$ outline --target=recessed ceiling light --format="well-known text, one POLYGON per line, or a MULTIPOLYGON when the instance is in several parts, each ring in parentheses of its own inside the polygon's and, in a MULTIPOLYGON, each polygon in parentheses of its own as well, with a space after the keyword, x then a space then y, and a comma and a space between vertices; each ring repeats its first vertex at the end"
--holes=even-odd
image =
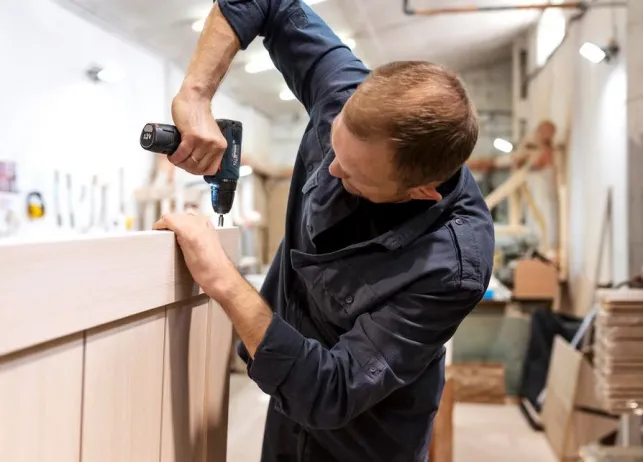
POLYGON ((280 92, 279 96, 281 100, 286 101, 294 100, 296 98, 295 96, 289 88, 285 88, 280 92))
POLYGON ((198 20, 193 22, 192 27, 192 29, 196 32, 200 33, 203 30, 205 22, 205 19, 200 19, 198 20))
POLYGON ((119 67, 115 65, 109 65, 104 67, 98 66, 94 66, 87 70, 87 73, 90 78, 95 81, 101 81, 107 83, 114 83, 123 80, 126 76, 124 71, 119 67))
POLYGON ((494 141, 493 146, 500 151, 506 153, 511 153, 513 149, 513 144, 508 141, 500 138, 496 138, 494 141))

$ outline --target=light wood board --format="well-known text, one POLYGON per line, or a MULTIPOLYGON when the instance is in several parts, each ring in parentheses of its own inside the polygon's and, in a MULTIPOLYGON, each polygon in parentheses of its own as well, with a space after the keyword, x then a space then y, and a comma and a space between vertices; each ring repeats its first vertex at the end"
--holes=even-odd
MULTIPOLYGON (((148 231, 96 237, 86 237, 39 242, 5 241, 0 244, 0 260, 4 269, 0 278, 0 292, 2 296, 0 307, 0 356, 47 341, 141 313, 152 308, 159 307, 183 300, 199 293, 186 267, 174 234, 166 231, 148 231)), ((231 253, 230 258, 236 259, 237 230, 232 227, 217 230, 224 248, 231 253)))
POLYGON ((0 360, 0 462, 77 462, 79 458, 80 439, 83 351, 82 334, 62 341, 0 360))
POLYGON ((206 391, 206 366, 208 323, 208 302, 204 301, 193 307, 181 306, 168 309, 165 336, 165 358, 163 390, 162 442, 161 455, 161 462, 200 462, 205 460, 204 425, 205 411, 204 406, 206 391))
POLYGON ((163 310, 134 322, 89 332, 86 337, 86 346, 82 442, 82 460, 88 462, 134 462, 159 460, 161 441, 161 422, 165 327, 165 312, 163 310))

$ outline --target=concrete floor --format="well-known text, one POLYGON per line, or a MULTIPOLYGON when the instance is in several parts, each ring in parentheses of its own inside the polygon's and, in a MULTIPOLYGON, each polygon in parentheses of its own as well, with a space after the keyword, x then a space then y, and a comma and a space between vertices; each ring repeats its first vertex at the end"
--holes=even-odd
MULTIPOLYGON (((463 404, 457 404, 455 411, 455 435, 454 462, 556 462, 543 433, 534 432, 528 425, 516 406, 463 404)), ((231 385, 228 444, 228 460, 235 462, 259 462, 264 424, 264 419, 268 398, 245 374, 232 374, 231 385)))

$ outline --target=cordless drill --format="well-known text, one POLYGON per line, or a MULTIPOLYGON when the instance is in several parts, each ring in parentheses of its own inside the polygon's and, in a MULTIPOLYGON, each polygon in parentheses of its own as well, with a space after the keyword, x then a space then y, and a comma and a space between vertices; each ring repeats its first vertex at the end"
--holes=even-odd
MULTIPOLYGON (((214 175, 207 175, 203 178, 211 187, 211 202, 215 213, 219 214, 218 225, 223 226, 223 215, 229 213, 232 207, 240 171, 242 132, 242 122, 225 119, 217 119, 216 121, 227 142, 227 147, 223 155, 218 172, 214 175)), ((149 123, 144 126, 140 138, 140 144, 146 150, 171 156, 181 144, 181 135, 174 125, 154 123, 149 123)))

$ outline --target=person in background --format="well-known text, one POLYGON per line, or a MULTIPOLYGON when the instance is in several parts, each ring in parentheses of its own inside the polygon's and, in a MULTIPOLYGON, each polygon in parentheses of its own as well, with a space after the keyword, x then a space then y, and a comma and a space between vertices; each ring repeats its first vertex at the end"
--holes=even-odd
MULTIPOLYGON (((508 155, 500 155, 492 157, 477 156, 468 160, 467 165, 471 170, 487 174, 497 170, 523 167, 532 156, 531 168, 527 177, 527 184, 538 207, 544 218, 547 229, 548 243, 547 248, 552 249, 557 248, 558 225, 559 221, 558 208, 557 175, 555 157, 555 150, 561 148, 555 145, 555 138, 557 131, 556 125, 551 120, 542 120, 537 126, 532 137, 520 145, 519 149, 508 155)), ((535 233, 539 232, 538 223, 531 212, 527 212, 525 219, 526 225, 535 233)))

